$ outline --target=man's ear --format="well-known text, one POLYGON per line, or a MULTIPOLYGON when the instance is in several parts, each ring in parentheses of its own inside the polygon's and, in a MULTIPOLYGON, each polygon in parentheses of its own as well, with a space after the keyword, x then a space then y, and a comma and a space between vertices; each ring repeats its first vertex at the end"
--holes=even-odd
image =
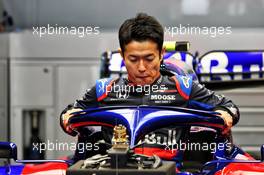
POLYGON ((166 49, 165 51, 165 47, 163 47, 160 54, 160 61, 164 60, 163 59, 163 55, 164 56, 166 49))
POLYGON ((120 47, 118 50, 118 51, 121 56, 122 56, 122 57, 124 61, 124 55, 122 50, 121 49, 120 47))

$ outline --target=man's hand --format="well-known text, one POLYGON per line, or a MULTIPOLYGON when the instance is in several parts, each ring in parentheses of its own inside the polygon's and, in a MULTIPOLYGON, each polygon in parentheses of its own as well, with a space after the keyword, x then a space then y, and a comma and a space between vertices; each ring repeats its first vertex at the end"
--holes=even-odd
POLYGON ((66 131, 70 133, 72 132, 72 129, 68 126, 68 122, 71 117, 74 116, 72 113, 80 111, 82 111, 82 109, 78 108, 74 108, 67 111, 67 112, 62 115, 63 125, 66 131))
POLYGON ((233 118, 232 117, 228 112, 221 110, 217 110, 214 112, 217 112, 221 114, 222 115, 218 115, 224 120, 225 124, 226 127, 222 133, 225 134, 227 134, 230 130, 232 126, 233 122, 233 118))

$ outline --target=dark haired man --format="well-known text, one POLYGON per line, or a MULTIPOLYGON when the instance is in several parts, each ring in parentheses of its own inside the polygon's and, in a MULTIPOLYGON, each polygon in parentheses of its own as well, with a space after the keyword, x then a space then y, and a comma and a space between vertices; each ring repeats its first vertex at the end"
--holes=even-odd
MULTIPOLYGON (((153 17, 140 13, 134 18, 126 20, 121 26, 119 30, 120 53, 124 60, 128 75, 127 78, 110 79, 97 80, 96 85, 86 92, 82 99, 76 100, 73 104, 68 106, 61 114, 61 125, 65 132, 71 135, 77 134, 68 127, 68 121, 72 112, 82 110, 90 107, 111 106, 122 104, 123 105, 150 105, 163 106, 161 105, 184 107, 188 108, 207 109, 216 111, 220 113, 226 125, 226 132, 229 132, 230 128, 238 122, 239 118, 239 114, 238 109, 232 101, 221 95, 217 95, 189 77, 181 76, 176 76, 170 77, 165 75, 161 75, 160 68, 164 52, 163 43, 164 33, 163 28, 157 20, 153 17), (115 92, 113 87, 108 93, 106 88, 101 93, 99 88, 102 84, 106 86, 131 86, 135 87, 125 98, 121 98, 117 95, 120 91, 115 92), (150 94, 143 91, 137 91, 137 88, 149 86, 150 94), (181 89, 181 85, 185 85, 185 90, 181 89), (157 100, 158 95, 163 99, 157 100)), ((174 144, 172 140, 177 140, 180 138, 173 138, 169 139, 168 137, 177 137, 181 131, 177 128, 174 130, 163 129, 146 136, 144 147, 135 151, 146 155, 156 154, 165 159, 175 159, 176 153, 164 149, 170 144, 174 144)))

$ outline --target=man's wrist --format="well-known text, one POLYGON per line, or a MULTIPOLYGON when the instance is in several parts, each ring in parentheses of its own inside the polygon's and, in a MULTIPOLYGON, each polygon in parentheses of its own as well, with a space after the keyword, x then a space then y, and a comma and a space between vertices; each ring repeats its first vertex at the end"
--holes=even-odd
POLYGON ((227 111, 218 109, 219 110, 214 111, 220 113, 221 114, 220 117, 224 120, 225 124, 229 127, 233 126, 233 119, 232 115, 228 114, 230 113, 228 112, 227 111))

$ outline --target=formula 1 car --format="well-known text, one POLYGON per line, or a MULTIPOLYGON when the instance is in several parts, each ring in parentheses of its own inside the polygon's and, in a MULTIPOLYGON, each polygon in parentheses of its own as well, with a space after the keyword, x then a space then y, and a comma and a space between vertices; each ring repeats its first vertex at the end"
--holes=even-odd
MULTIPOLYGON (((224 127, 224 121, 214 112, 172 107, 130 106, 124 106, 122 107, 107 107, 91 109, 75 113, 76 117, 71 118, 70 122, 72 128, 82 135, 83 128, 90 126, 101 126, 113 128, 113 135, 112 144, 108 145, 109 149, 105 155, 96 155, 84 160, 80 160, 75 163, 72 159, 56 160, 17 160, 16 146, 14 143, 0 142, 0 158, 14 159, 17 164, 13 165, 7 164, 0 167, 0 174, 6 175, 35 174, 48 174, 59 175, 66 174, 70 175, 89 174, 157 174, 206 175, 217 175, 240 174, 253 175, 264 174, 264 146, 261 147, 261 160, 256 160, 238 147, 233 144, 232 149, 227 149, 227 139, 221 134, 224 127), (180 154, 182 150, 171 150, 178 151, 179 155, 174 162, 162 160, 156 155, 144 155, 135 153, 135 150, 140 148, 139 140, 146 134, 159 128, 168 127, 174 125, 192 136, 193 132, 192 127, 204 127, 211 128, 214 136, 215 149, 211 160, 193 168, 192 163, 193 157, 188 160, 184 160, 184 154, 180 154)), ((229 81, 233 82, 242 80, 263 80, 264 62, 262 51, 216 51, 210 52, 198 59, 198 58, 187 52, 187 43, 180 43, 173 48, 167 47, 167 52, 164 56, 164 61, 161 67, 162 74, 185 74, 192 75, 194 80, 205 83, 229 81), (244 63, 237 60, 239 56, 244 58, 244 63)), ((103 59, 101 69, 101 77, 107 77, 116 75, 121 76, 126 73, 123 61, 118 52, 107 52, 103 54, 103 59)), ((204 132, 199 129, 195 132, 204 132)))
MULTIPOLYGON (((232 149, 227 149, 227 139, 221 134, 224 127, 224 121, 220 118, 216 112, 198 110, 174 107, 158 106, 114 106, 110 107, 103 107, 90 109, 74 113, 75 116, 70 119, 70 124, 73 129, 81 134, 82 128, 89 126, 101 126, 113 128, 113 137, 111 147, 105 155, 96 155, 84 160, 80 160, 76 163, 69 160, 17 160, 16 153, 16 146, 14 143, 0 142, 0 158, 10 158, 14 159, 16 163, 21 163, 16 165, 9 165, 8 163, 4 166, 0 167, 0 175, 40 174, 66 175, 92 174, 99 174, 103 175, 116 174, 124 175, 127 174, 135 174, 139 175, 148 174, 165 175, 169 174, 192 175, 235 175, 239 174, 252 175, 264 174, 264 144, 261 148, 261 160, 256 160, 238 147, 233 144, 232 149), (187 162, 180 162, 178 158, 176 162, 170 161, 162 160, 156 155, 148 156, 134 153, 135 148, 141 149, 137 142, 146 134, 160 128, 177 127, 186 132, 179 132, 192 134, 191 127, 204 127, 211 128, 215 134, 215 149, 212 160, 195 169, 188 169, 187 162)), ((185 151, 183 150, 169 150, 172 151, 185 151)))

